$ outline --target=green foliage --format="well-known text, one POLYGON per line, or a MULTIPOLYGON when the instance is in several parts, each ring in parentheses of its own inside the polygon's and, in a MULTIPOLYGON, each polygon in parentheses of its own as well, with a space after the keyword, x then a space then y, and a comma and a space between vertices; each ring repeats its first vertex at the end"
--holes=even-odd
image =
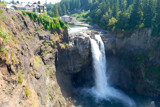
POLYGON ((3 0, 4 1, 0 1, 0 3, 6 5, 6 2, 3 0))
POLYGON ((44 11, 44 15, 47 16, 47 11, 44 11))
POLYGON ((1 16, 3 12, 4 11, 0 9, 0 14, 1 16))
POLYGON ((1 37, 6 40, 9 40, 10 38, 8 34, 9 33, 2 30, 0 30, 0 37, 1 37))
POLYGON ((39 14, 31 12, 23 11, 21 12, 25 15, 28 15, 30 18, 32 20, 39 23, 40 24, 42 24, 45 30, 54 31, 55 30, 59 30, 63 28, 66 28, 65 23, 64 25, 64 21, 63 23, 60 19, 53 18, 43 14, 39 14))
POLYGON ((26 17, 27 14, 26 11, 22 11, 22 14, 26 17))
POLYGON ((17 20, 15 16, 12 17, 12 18, 15 22, 17 20))
POLYGON ((49 4, 47 5, 48 13, 50 16, 54 16, 56 17, 60 15, 61 16, 66 14, 70 15, 74 13, 74 16, 77 17, 78 20, 82 21, 85 19, 88 23, 97 24, 103 28, 115 31, 123 31, 146 28, 153 28, 153 34, 156 35, 160 32, 160 0, 62 0, 61 2, 54 5, 53 4, 49 4), (82 16, 78 15, 80 13, 84 11, 88 11, 88 13, 85 18, 82 16), (112 19, 113 16, 116 20, 112 19), (79 13, 77 14, 75 14, 75 13, 79 13))
POLYGON ((35 28, 36 31, 39 31, 39 28, 35 28))
POLYGON ((88 18, 88 12, 85 11, 85 12, 76 13, 71 15, 71 16, 76 18, 76 20, 80 21, 87 22, 88 18))
POLYGON ((7 48, 1 47, 0 48, 0 52, 4 52, 6 49, 7 48))
POLYGON ((46 46, 47 44, 46 40, 44 43, 43 41, 43 45, 46 46))
POLYGON ((60 43, 60 48, 64 50, 65 49, 69 46, 68 45, 67 43, 60 43))
POLYGON ((25 94, 28 98, 29 94, 29 90, 30 89, 26 88, 25 93, 25 94))
POLYGON ((18 83, 23 83, 22 70, 20 70, 18 74, 18 83))
POLYGON ((41 64, 42 60, 40 56, 38 55, 39 56, 34 56, 33 59, 34 63, 34 67, 37 69, 41 64))
POLYGON ((0 20, 6 19, 6 16, 2 15, 3 14, 3 10, 0 9, 0 20))
POLYGON ((152 0, 146 0, 145 2, 144 15, 144 23, 145 27, 151 27, 152 25, 152 20, 154 16, 154 14, 152 6, 153 5, 152 0))
POLYGON ((109 18, 109 22, 108 25, 111 26, 116 24, 117 22, 117 21, 113 16, 110 20, 109 18))

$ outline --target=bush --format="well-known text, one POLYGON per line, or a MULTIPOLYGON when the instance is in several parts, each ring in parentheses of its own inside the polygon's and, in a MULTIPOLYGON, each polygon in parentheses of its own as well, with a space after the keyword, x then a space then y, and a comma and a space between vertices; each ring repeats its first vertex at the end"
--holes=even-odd
POLYGON ((64 22, 59 19, 54 18, 47 16, 43 14, 39 14, 39 15, 36 13, 24 11, 22 11, 22 12, 24 16, 28 15, 30 18, 32 20, 39 23, 40 24, 42 24, 45 30, 54 31, 55 30, 59 30, 63 28, 66 28, 65 24, 64 23, 64 22))
POLYGON ((6 2, 4 1, 0 1, 0 3, 6 5, 6 2))
POLYGON ((16 21, 16 17, 14 16, 11 18, 15 21, 16 21))
POLYGON ((0 30, 0 36, 5 39, 10 39, 9 35, 8 37, 8 32, 6 32, 2 30, 0 30))
POLYGON ((29 90, 30 89, 26 88, 25 93, 25 94, 28 98, 29 94, 29 90))
POLYGON ((4 11, 0 9, 0 14, 1 16, 3 12, 4 11))
POLYGON ((7 48, 1 47, 0 50, 0 52, 4 52, 6 49, 7 48))
POLYGON ((27 14, 26 11, 22 11, 22 14, 26 17, 27 14))
POLYGON ((60 48, 64 50, 65 49, 69 46, 68 45, 67 43, 60 43, 60 48))
POLYGON ((0 16, 0 20, 6 19, 7 17, 6 16, 2 16, 1 18, 0 16))
POLYGON ((47 44, 47 42, 43 42, 43 45, 46 46, 47 44))
POLYGON ((20 70, 18 74, 18 83, 23 83, 22 70, 20 70))
POLYGON ((39 28, 35 28, 36 31, 39 31, 39 28))

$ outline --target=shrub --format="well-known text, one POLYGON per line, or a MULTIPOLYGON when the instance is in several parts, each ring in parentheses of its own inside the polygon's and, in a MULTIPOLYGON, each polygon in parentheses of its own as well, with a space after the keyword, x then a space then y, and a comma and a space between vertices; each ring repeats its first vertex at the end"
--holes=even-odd
POLYGON ((0 1, 0 3, 6 5, 6 2, 4 1, 0 1))
POLYGON ((68 44, 66 43, 60 43, 60 48, 62 49, 66 49, 68 46, 68 44))
POLYGON ((9 39, 11 37, 8 36, 8 32, 6 32, 2 30, 0 30, 0 36, 5 39, 9 39))
POLYGON ((35 28, 36 31, 39 31, 39 28, 35 28))
POLYGON ((46 46, 47 44, 47 42, 43 42, 43 45, 46 46))
POLYGON ((27 14, 26 11, 22 11, 22 14, 26 17, 27 14))
POLYGON ((0 16, 0 20, 6 19, 7 17, 6 16, 2 16, 1 18, 0 16))
POLYGON ((18 74, 18 83, 23 83, 22 70, 20 70, 18 74))
POLYGON ((6 2, 4 1, 0 1, 0 6, 5 7, 6 7, 6 2))
POLYGON ((13 40, 16 45, 18 42, 17 38, 13 37, 12 36, 12 40, 13 40))
POLYGON ((34 56, 33 59, 34 63, 34 67, 37 69, 41 64, 42 60, 40 56, 34 56))
POLYGON ((110 19, 109 18, 109 22, 108 26, 109 26, 113 25, 117 23, 117 19, 113 17, 110 19))
POLYGON ((10 40, 10 36, 7 34, 9 33, 2 30, 0 30, 0 38, 1 36, 4 40, 3 39, 3 44, 8 42, 10 40))
POLYGON ((1 16, 3 12, 4 11, 0 9, 0 14, 1 16))
POLYGON ((16 21, 16 17, 14 16, 11 18, 15 21, 16 21))
POLYGON ((0 52, 4 52, 6 49, 3 47, 1 47, 0 50, 0 52))
POLYGON ((25 94, 28 98, 29 94, 29 90, 30 89, 26 88, 25 93, 25 94))
POLYGON ((53 31, 56 30, 60 30, 62 28, 66 28, 65 24, 64 23, 64 22, 59 19, 53 18, 48 16, 44 14, 39 14, 31 12, 22 11, 22 12, 24 16, 28 15, 30 18, 32 20, 39 23, 40 24, 42 24, 45 30, 53 31))

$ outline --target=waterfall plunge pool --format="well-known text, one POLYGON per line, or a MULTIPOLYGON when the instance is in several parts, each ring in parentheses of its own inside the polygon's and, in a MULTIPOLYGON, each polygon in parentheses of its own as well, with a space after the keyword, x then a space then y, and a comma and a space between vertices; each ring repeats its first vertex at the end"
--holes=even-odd
MULTIPOLYGON (((148 97, 131 94, 130 94, 126 92, 125 93, 118 89, 116 89, 108 84, 108 76, 106 70, 107 66, 103 41, 101 39, 100 35, 96 35, 95 40, 94 39, 90 39, 91 43, 92 59, 92 70, 95 71, 91 73, 95 74, 93 76, 94 85, 89 88, 82 88, 82 87, 75 90, 75 97, 74 99, 76 100, 75 105, 77 107, 159 107, 159 105, 157 105, 157 102, 153 101, 154 100, 148 97)), ((87 84, 87 81, 86 82, 87 84)))
MULTIPOLYGON (((112 98, 104 99, 106 98, 98 98, 94 91, 98 89, 93 89, 96 88, 95 74, 94 76, 91 75, 96 73, 95 72, 95 69, 93 69, 93 62, 92 64, 92 68, 88 69, 87 67, 87 71, 85 69, 85 72, 87 72, 89 73, 83 73, 79 75, 73 76, 75 78, 72 81, 75 86, 74 95, 73 99, 75 99, 75 101, 74 105, 77 107, 132 107, 123 103, 126 101, 127 103, 126 97, 123 97, 120 101, 120 99, 112 98), (84 77, 86 78, 83 78, 84 77)), ((137 107, 160 107, 160 102, 157 102, 157 99, 153 99, 149 97, 137 95, 138 94, 129 93, 125 91, 125 92, 119 89, 116 89, 117 90, 121 93, 121 92, 126 96, 127 96, 127 100, 128 98, 132 100, 133 100, 136 106, 137 107)), ((89 30, 88 29, 85 25, 85 27, 78 27, 80 26, 72 28, 68 31, 71 33, 75 33, 85 31, 89 30)), ((115 89, 115 88, 112 87, 110 90, 111 92, 112 88, 115 89)), ((106 87, 104 90, 108 91, 107 90, 106 87)), ((106 96, 106 93, 104 93, 104 96, 106 96)), ((100 64, 100 67, 103 67, 103 65, 101 66, 100 64)), ((102 88, 104 88, 103 86, 102 84, 102 88)), ((98 82, 97 85, 99 85, 98 82)), ((99 79, 101 79, 100 77, 99 79)), ((116 95, 115 96, 116 98, 116 95)))

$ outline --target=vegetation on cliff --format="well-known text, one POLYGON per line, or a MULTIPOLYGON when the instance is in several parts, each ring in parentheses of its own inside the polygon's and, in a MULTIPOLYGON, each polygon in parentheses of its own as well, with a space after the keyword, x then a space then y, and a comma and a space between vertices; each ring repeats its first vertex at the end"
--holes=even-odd
POLYGON ((156 35, 160 32, 160 1, 158 0, 97 0, 62 0, 61 2, 56 4, 53 7, 52 4, 48 4, 47 9, 48 7, 48 13, 50 16, 54 16, 56 17, 66 14, 72 14, 75 12, 79 12, 83 10, 89 12, 84 17, 88 22, 93 24, 97 24, 103 28, 106 29, 114 31, 122 31, 138 29, 147 28, 153 28, 153 34, 156 35))
POLYGON ((45 14, 39 14, 32 12, 22 11, 22 12, 24 16, 28 15, 30 18, 32 20, 36 22, 38 22, 38 23, 43 25, 44 29, 51 31, 57 30, 61 30, 62 28, 66 28, 66 26, 64 22, 59 19, 50 17, 45 14))

